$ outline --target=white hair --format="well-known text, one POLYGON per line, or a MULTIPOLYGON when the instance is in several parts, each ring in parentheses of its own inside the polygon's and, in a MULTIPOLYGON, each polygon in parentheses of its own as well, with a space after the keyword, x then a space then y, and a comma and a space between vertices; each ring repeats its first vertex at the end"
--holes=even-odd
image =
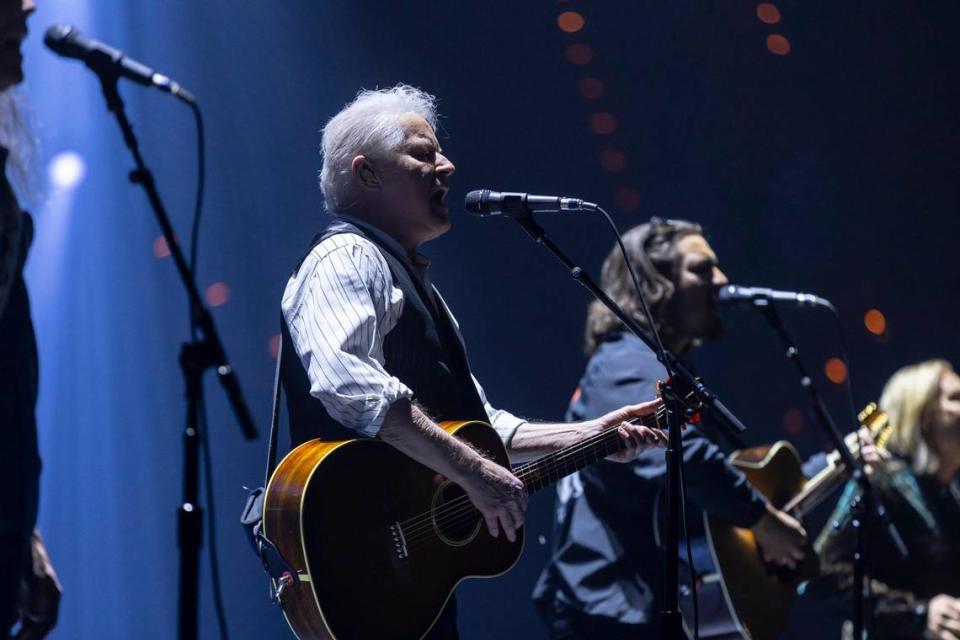
POLYGON ((352 161, 357 155, 382 156, 395 150, 404 141, 404 131, 399 119, 403 114, 414 113, 422 117, 436 130, 437 117, 434 96, 415 87, 401 83, 388 89, 370 90, 360 90, 355 99, 329 120, 322 131, 321 154, 323 162, 320 174, 320 184, 327 211, 343 211, 351 205, 349 192, 352 185, 352 161))

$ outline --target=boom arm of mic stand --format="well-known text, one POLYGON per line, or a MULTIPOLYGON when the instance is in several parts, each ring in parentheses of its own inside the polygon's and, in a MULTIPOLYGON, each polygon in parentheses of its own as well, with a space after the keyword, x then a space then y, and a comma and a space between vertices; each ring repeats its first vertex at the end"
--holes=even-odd
POLYGON ((236 375, 228 360, 211 315, 204 304, 179 245, 175 238, 173 229, 150 172, 146 167, 131 125, 125 113, 124 106, 117 87, 118 76, 112 66, 102 65, 94 68, 100 81, 108 108, 115 116, 126 144, 132 153, 136 167, 130 174, 130 180, 141 185, 145 191, 163 234, 193 309, 197 309, 198 323, 208 348, 211 359, 245 439, 252 440, 257 438, 257 429, 244 398, 236 375))
POLYGON ((726 432, 731 441, 735 443, 741 441, 740 434, 747 430, 741 421, 720 401, 718 397, 693 375, 673 353, 666 351, 666 362, 664 362, 654 342, 636 320, 625 313, 592 279, 584 270, 573 262, 547 237, 546 233, 529 212, 524 212, 507 215, 520 225, 526 233, 538 243, 546 248, 565 266, 575 280, 587 289, 619 319, 631 332, 642 340, 657 356, 671 377, 671 382, 677 389, 679 398, 682 399, 692 392, 697 400, 726 432))

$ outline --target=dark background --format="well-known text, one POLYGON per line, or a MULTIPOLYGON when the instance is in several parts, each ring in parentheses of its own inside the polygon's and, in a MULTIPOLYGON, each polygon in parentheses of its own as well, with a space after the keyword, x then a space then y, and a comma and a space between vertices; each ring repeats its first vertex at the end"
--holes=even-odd
MULTIPOLYGON (((207 121, 208 189, 201 239, 200 286, 226 282, 230 299, 214 313, 259 425, 268 424, 279 300, 287 275, 324 219, 317 182, 319 129, 359 89, 409 82, 439 95, 443 146, 458 168, 450 183, 454 230, 426 247, 435 280, 462 325, 475 371, 495 405, 542 420, 560 418, 583 367, 582 335, 587 293, 509 221, 469 219, 458 203, 474 187, 573 195, 607 205, 623 230, 654 215, 698 220, 703 226, 733 282, 813 292, 835 301, 848 333, 857 405, 876 399, 885 379, 900 366, 935 356, 957 361, 958 118, 957 5, 949 2, 831 3, 776 2, 783 19, 775 25, 758 20, 756 3, 540 2, 427 3, 47 0, 32 19, 26 83, 44 164, 71 151, 86 169, 78 182, 64 187, 48 180, 32 203, 39 233, 28 269, 41 348, 41 446, 45 461, 41 523, 65 589, 58 638, 169 638, 175 633, 177 563, 174 517, 180 494, 182 387, 175 355, 187 332, 187 308, 170 260, 153 257, 158 228, 142 194, 125 181, 131 163, 90 73, 41 49, 41 33, 52 22, 69 22, 171 75, 197 94, 207 121), (870 307, 884 312, 889 328, 882 338, 867 333, 862 318, 870 307), (557 14, 569 10, 582 12, 587 24, 575 35, 557 29, 557 14), (593 112, 609 112, 618 122, 614 133, 596 136, 588 126, 593 112), (603 171, 598 158, 608 148, 624 152, 627 166, 617 174, 603 171), (567 61, 567 46, 586 43, 594 54, 586 66, 567 61), (585 77, 599 78, 607 91, 590 101, 577 88, 585 77), (773 55, 765 44, 772 33, 789 39, 789 55, 773 55)), ((728 313, 726 338, 696 354, 701 373, 751 427, 751 444, 788 438, 806 455, 823 445, 795 376, 764 320, 747 309, 728 313), (784 430, 784 414, 792 408, 805 412, 800 429, 784 430)), ((218 541, 230 630, 235 638, 289 637, 279 612, 267 602, 266 583, 236 524, 246 485, 260 484, 265 444, 243 442, 218 388, 208 385, 218 541)), ((463 638, 542 638, 528 595, 545 556, 552 501, 548 491, 531 502, 524 559, 508 576, 459 587, 463 638)), ((126 84, 127 107, 182 241, 187 240, 196 172, 194 132, 187 108, 159 94, 126 84)), ((830 318, 818 310, 783 311, 838 422, 850 425, 842 390, 823 376, 824 361, 838 354, 838 338, 830 318)), ((542 218, 553 239, 595 274, 613 241, 599 217, 542 218)), ((202 637, 216 635, 208 570, 204 559, 202 637)))

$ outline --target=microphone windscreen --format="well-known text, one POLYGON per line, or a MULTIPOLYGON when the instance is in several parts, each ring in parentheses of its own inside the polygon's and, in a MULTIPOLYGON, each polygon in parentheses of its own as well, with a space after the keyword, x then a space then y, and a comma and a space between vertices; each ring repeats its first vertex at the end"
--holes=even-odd
POLYGON ((46 32, 44 38, 44 42, 47 47, 59 55, 81 59, 85 57, 86 49, 77 41, 79 34, 73 26, 60 24, 56 24, 49 27, 46 32))
POLYGON ((484 205, 486 204, 484 196, 485 190, 473 190, 468 193, 465 198, 465 205, 467 212, 477 215, 483 215, 487 213, 486 209, 484 205))

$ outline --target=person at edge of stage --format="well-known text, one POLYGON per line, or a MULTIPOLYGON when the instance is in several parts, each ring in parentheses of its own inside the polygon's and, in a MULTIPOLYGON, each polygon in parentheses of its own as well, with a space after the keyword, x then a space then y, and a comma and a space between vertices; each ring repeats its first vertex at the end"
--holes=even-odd
MULTIPOLYGON (((899 369, 886 383, 878 407, 887 413, 892 430, 886 445, 891 459, 873 465, 872 481, 907 547, 910 557, 903 559, 884 530, 867 520, 866 568, 872 594, 868 611, 868 629, 870 638, 960 640, 960 456, 960 377, 945 360, 931 360, 899 369)), ((849 619, 851 615, 853 569, 852 560, 856 546, 856 532, 851 523, 853 502, 860 489, 852 482, 847 485, 835 509, 814 545, 821 559, 822 575, 800 587, 802 596, 849 619)), ((852 624, 845 623, 843 637, 852 637, 852 624)))
POLYGON ((38 359, 28 296, 23 277, 23 270, 33 233, 32 219, 27 212, 22 212, 7 173, 16 177, 25 169, 22 156, 29 131, 24 131, 12 88, 23 80, 21 45, 27 34, 26 20, 36 7, 32 0, 0 0, 0 156, 0 337, 0 637, 6 638, 13 627, 19 623, 16 639, 31 640, 43 638, 56 624, 61 590, 56 574, 49 560, 39 531, 35 529, 38 506, 40 464, 35 413, 38 379, 38 359))
MULTIPOLYGON (((526 499, 522 483, 508 470, 483 457, 440 428, 436 421, 477 419, 489 422, 498 432, 514 462, 527 460, 575 443, 608 428, 617 427, 628 448, 611 457, 625 463, 646 448, 666 446, 664 433, 625 421, 654 412, 660 401, 630 402, 602 416, 571 424, 536 424, 493 408, 471 373, 457 325, 428 275, 428 261, 419 251, 421 245, 443 234, 452 226, 445 199, 454 165, 443 153, 436 135, 435 97, 402 83, 390 89, 361 92, 323 127, 320 182, 327 210, 336 215, 292 274, 283 296, 281 379, 287 396, 293 446, 311 438, 338 439, 375 436, 461 485, 483 517, 491 535, 513 539, 524 518, 526 499)), ((429 638, 457 638, 455 603, 452 598, 429 634, 429 638)))
MULTIPOLYGON (((630 464, 613 466, 603 462, 561 481, 557 490, 557 507, 551 555, 533 591, 534 602, 553 639, 595 639, 659 638, 664 556, 657 540, 663 525, 663 490, 667 471, 663 452, 646 451, 630 464)), ((728 282, 699 224, 655 218, 628 231, 622 238, 666 347, 683 359, 702 341, 718 338, 721 332, 717 298, 718 290, 728 282)), ((682 434, 687 505, 715 513, 754 533, 767 561, 793 567, 802 557, 806 534, 799 522, 770 505, 728 461, 706 416, 698 425, 688 425, 682 434)), ((656 383, 665 378, 665 370, 644 342, 627 331, 607 308, 593 302, 588 309, 586 333, 588 364, 568 409, 567 420, 587 420, 625 402, 654 397, 656 383)), ((620 250, 615 246, 602 265, 601 285, 607 294, 644 327, 648 326, 620 250)), ((689 521, 694 528, 700 520, 694 516, 689 521)))

